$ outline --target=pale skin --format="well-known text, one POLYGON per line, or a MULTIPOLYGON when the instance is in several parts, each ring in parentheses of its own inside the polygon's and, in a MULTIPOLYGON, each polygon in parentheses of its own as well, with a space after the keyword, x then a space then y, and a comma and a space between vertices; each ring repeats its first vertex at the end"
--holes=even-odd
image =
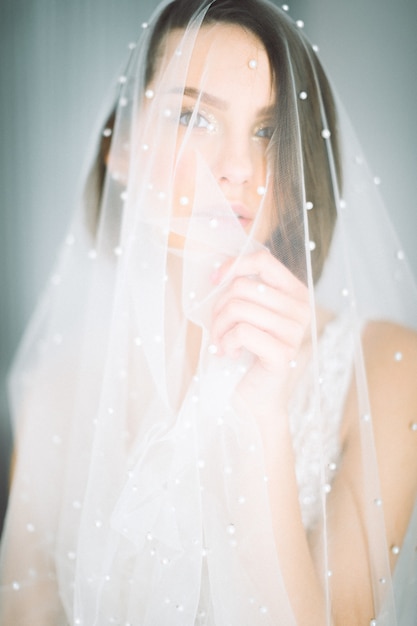
MULTIPOLYGON (((213 274, 213 285, 220 284, 227 273, 230 282, 213 309, 211 337, 220 354, 237 357, 242 349, 249 350, 256 358, 239 391, 245 404, 256 416, 264 443, 269 480, 269 493, 276 545, 288 592, 298 625, 321 626, 325 623, 325 600, 301 517, 294 469, 294 458, 286 406, 297 376, 309 357, 305 337, 311 318, 307 287, 265 249, 243 258, 235 268, 232 258, 213 274), (292 359, 300 363, 296 374, 288 365, 292 359), (285 472, 277 471, 283 465, 287 468, 285 472)), ((198 35, 187 78, 187 89, 183 99, 183 123, 186 127, 200 97, 199 107, 192 131, 199 142, 208 134, 205 156, 220 187, 247 232, 254 228, 257 240, 265 242, 270 226, 270 206, 266 197, 266 219, 253 225, 260 203, 258 188, 266 183, 266 150, 270 134, 270 112, 274 102, 274 84, 265 50, 255 36, 237 26, 218 24, 202 29, 198 35), (220 71, 208 73, 204 83, 204 97, 200 96, 201 75, 208 58, 220 71), (256 59, 256 69, 250 68, 249 61, 256 59)), ((417 336, 404 328, 381 322, 369 322, 363 331, 363 346, 373 419, 374 436, 385 511, 387 545, 401 545, 417 490, 417 442, 409 432, 417 404, 417 389, 413 376, 417 362, 417 336), (394 354, 399 351, 404 355, 401 363, 395 361, 394 354)), ((360 487, 361 446, 357 427, 356 389, 353 380, 348 395, 341 430, 343 457, 328 500, 329 534, 332 538, 332 618, 335 625, 350 626, 369 623, 374 616, 364 532, 364 508, 360 487)), ((194 191, 190 170, 192 163, 186 152, 181 157, 174 182, 177 214, 187 215, 187 210, 178 200, 185 194, 191 198, 194 191)), ((181 33, 175 30, 167 36, 164 49, 168 59, 177 46, 181 33)), ((190 353, 198 354, 200 337, 196 328, 189 328, 190 353)), ((319 335, 332 314, 319 309, 316 314, 319 335)), ((181 247, 184 239, 172 233, 169 240, 172 246, 181 247)))

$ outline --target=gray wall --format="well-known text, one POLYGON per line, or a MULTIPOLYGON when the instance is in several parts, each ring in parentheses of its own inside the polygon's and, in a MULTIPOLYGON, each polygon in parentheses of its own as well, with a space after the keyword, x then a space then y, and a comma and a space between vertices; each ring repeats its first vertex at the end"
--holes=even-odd
POLYGON ((332 78, 352 120, 372 169, 381 179, 381 191, 416 277, 417 273, 417 104, 417 4, 416 0, 305 0, 296 4, 306 23, 306 31, 312 40, 316 41, 326 68, 332 78))
MULTIPOLYGON (((128 43, 136 38, 141 25, 156 3, 151 0, 3 0, 0 4, 0 248, 1 252, 0 271, 0 439, 0 519, 5 500, 10 433, 3 382, 14 350, 50 268, 70 214, 77 190, 84 152, 102 100, 126 57, 128 43)), ((381 188, 416 274, 417 270, 417 247, 414 242, 417 229, 417 213, 414 202, 415 193, 417 129, 417 83, 416 79, 417 39, 413 31, 417 22, 417 3, 413 0, 394 2, 390 0, 299 0, 290 4, 292 17, 305 20, 305 30, 320 48, 323 61, 350 113, 374 171, 383 179, 381 188)))
POLYGON ((7 411, 4 381, 17 343, 55 259, 57 248, 65 230, 79 186, 79 179, 86 147, 102 101, 127 57, 128 43, 136 39, 142 23, 156 4, 153 0, 32 0, 0 0, 0 315, 0 522, 5 504, 11 436, 7 411))

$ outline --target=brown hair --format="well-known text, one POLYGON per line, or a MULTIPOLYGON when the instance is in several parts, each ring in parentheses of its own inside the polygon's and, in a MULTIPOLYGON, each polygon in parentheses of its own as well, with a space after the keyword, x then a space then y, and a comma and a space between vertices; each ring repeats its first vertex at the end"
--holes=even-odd
MULTIPOLYGON (((276 89, 276 124, 279 132, 269 148, 274 170, 287 171, 286 184, 279 187, 276 179, 274 187, 274 199, 279 218, 279 226, 272 234, 268 244, 274 254, 302 279, 306 280, 306 269, 302 253, 305 239, 301 188, 297 188, 297 181, 291 181, 291 173, 303 169, 306 198, 315 208, 308 213, 309 238, 316 243, 312 258, 313 277, 315 281, 319 278, 330 247, 337 213, 335 200, 340 192, 342 182, 337 131, 336 110, 330 85, 313 49, 298 27, 281 11, 266 0, 172 0, 160 14, 153 28, 148 49, 145 73, 145 86, 151 82, 157 68, 166 35, 174 29, 184 29, 199 11, 206 11, 201 25, 227 23, 237 25, 252 32, 262 43, 267 53, 273 75, 279 78, 279 85, 276 89), (301 144, 301 163, 298 146, 294 145, 294 128, 299 128, 299 140, 301 144), (328 137, 322 138, 323 129, 329 130, 328 137), (298 97, 303 91, 306 97, 298 97)), ((96 178, 100 197, 106 172, 105 162, 110 146, 110 139, 103 136, 96 165, 96 178)), ((105 124, 111 128, 114 123, 114 111, 105 124)))

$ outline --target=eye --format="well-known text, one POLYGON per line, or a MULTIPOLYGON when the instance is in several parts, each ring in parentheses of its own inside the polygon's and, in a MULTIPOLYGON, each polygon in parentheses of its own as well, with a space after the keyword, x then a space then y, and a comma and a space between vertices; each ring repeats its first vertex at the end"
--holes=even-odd
POLYGON ((193 109, 182 110, 179 120, 180 125, 187 126, 191 124, 193 128, 204 129, 210 131, 214 129, 214 125, 208 118, 208 116, 205 116, 200 113, 196 113, 193 109))
POLYGON ((255 132, 255 136, 259 138, 264 139, 270 140, 271 139, 275 129, 272 125, 265 125, 257 128, 255 132))

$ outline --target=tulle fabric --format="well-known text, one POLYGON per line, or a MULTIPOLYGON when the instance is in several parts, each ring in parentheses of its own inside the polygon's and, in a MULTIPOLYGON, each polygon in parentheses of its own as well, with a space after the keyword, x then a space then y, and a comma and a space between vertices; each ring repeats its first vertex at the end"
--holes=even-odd
MULTIPOLYGON (((320 280, 313 270, 321 243, 310 235, 310 213, 320 210, 306 192, 301 109, 310 106, 310 96, 297 81, 290 45, 280 62, 293 85, 287 100, 286 124, 278 125, 267 151, 271 156, 279 145, 279 161, 270 156, 264 188, 260 190, 258 220, 265 219, 266 206, 275 189, 291 189, 291 194, 274 201, 285 203, 286 227, 263 243, 244 230, 205 160, 205 142, 213 141, 212 134, 194 139, 195 116, 182 131, 182 145, 178 150, 181 98, 194 45, 210 3, 203 1, 151 90, 145 82, 146 57, 152 29, 166 2, 144 28, 117 87, 114 124, 106 134, 112 136, 107 171, 97 213, 94 172, 72 221, 55 270, 17 356, 10 385, 16 436, 14 478, 2 550, 1 624, 19 626, 115 625, 296 625, 274 541, 263 445, 255 418, 240 402, 239 388, 254 358, 249 352, 234 360, 216 355, 210 340, 211 311, 231 279, 227 274, 219 285, 213 282, 213 273, 230 257, 237 265, 245 256, 263 248, 281 247, 281 260, 309 286, 312 319, 308 334, 309 362, 296 392, 307 397, 315 429, 317 458, 314 512, 306 530, 312 532, 317 568, 327 602, 327 623, 331 625, 331 552, 326 505, 332 482, 326 454, 329 412, 342 412, 343 400, 326 410, 321 372, 334 355, 323 356, 316 310, 322 306, 344 321, 351 352, 347 367, 358 388, 357 426, 362 442, 361 482, 367 510, 365 531, 374 601, 375 625, 414 624, 417 592, 416 553, 417 519, 415 511, 393 575, 390 571, 379 482, 361 338, 366 319, 385 319, 412 327, 417 321, 417 294, 403 254, 390 227, 374 181, 341 106, 337 126, 342 152, 342 185, 323 103, 317 128, 327 157, 338 221, 320 280), (189 210, 185 218, 172 213, 176 192, 172 182, 183 152, 192 152, 193 193, 181 195, 180 204, 189 210), (197 354, 189 349, 190 322, 202 338, 197 354)), ((286 28, 301 40, 312 59, 315 54, 299 28, 281 11, 266 4, 286 28)), ((209 54, 199 89, 214 68, 209 54)), ((306 409, 294 399, 295 425, 306 409)), ((314 61, 309 71, 320 94, 314 61)))

